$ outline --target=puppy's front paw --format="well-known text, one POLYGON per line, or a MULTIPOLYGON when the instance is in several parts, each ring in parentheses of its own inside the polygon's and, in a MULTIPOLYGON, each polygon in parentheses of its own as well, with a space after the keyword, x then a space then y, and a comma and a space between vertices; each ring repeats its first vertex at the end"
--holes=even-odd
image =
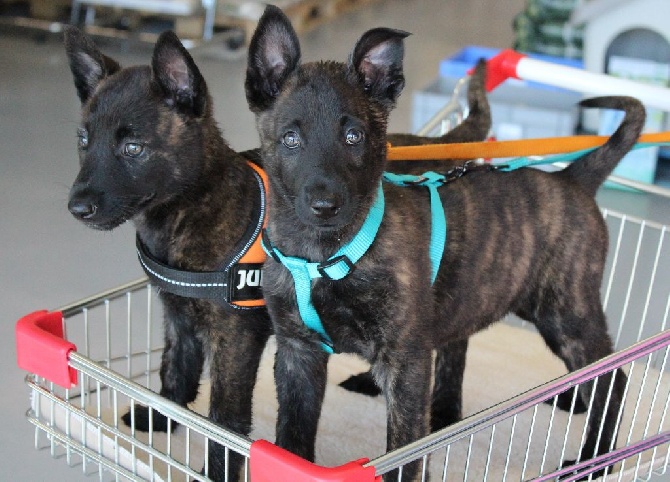
MULTIPOLYGON (((150 427, 149 415, 150 411, 148 407, 137 405, 134 408, 134 417, 135 429, 141 431, 148 432, 150 427)), ((168 418, 155 410, 151 410, 151 414, 154 431, 167 432, 168 430, 168 423, 172 424, 172 431, 176 428, 178 422, 172 421, 168 422, 168 418)), ((121 417, 123 422, 129 427, 132 427, 132 415, 130 410, 121 417)))

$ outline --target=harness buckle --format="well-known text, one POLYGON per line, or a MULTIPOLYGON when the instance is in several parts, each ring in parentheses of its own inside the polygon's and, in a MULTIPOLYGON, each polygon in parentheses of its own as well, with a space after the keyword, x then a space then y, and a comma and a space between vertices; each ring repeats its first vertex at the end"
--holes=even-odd
POLYGON ((406 180, 402 181, 405 186, 418 186, 428 180, 425 176, 416 176, 416 178, 411 180, 406 180))
POLYGON ((322 349, 327 353, 330 354, 335 354, 336 352, 333 342, 329 340, 327 340, 322 337, 321 341, 320 341, 322 349))
POLYGON ((504 165, 494 165, 486 163, 482 164, 479 164, 472 160, 469 160, 462 164, 463 165, 456 166, 444 174, 445 179, 445 183, 456 180, 470 172, 480 171, 491 172, 500 169, 504 165))
POLYGON ((453 181, 465 175, 470 170, 470 165, 471 161, 468 161, 461 165, 456 166, 444 174, 445 179, 445 183, 453 181))
POLYGON ((355 266, 353 262, 345 255, 340 255, 326 262, 318 264, 316 268, 320 275, 324 278, 331 280, 336 280, 341 279, 349 275, 355 270, 355 266), (340 262, 344 262, 347 268, 347 272, 342 276, 335 278, 329 275, 326 270, 334 266, 340 262))

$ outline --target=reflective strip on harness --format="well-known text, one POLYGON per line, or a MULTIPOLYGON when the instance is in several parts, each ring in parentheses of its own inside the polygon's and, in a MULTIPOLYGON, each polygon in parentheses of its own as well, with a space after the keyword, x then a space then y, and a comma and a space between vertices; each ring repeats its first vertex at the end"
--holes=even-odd
POLYGON ((255 225, 248 227, 242 241, 222 265, 222 269, 210 272, 200 272, 183 270, 171 267, 154 258, 138 236, 136 240, 138 257, 143 268, 153 284, 170 293, 189 298, 209 299, 218 302, 223 306, 235 310, 247 310, 265 306, 262 291, 262 266, 267 257, 260 244, 261 232, 267 221, 267 176, 259 167, 248 161, 259 186, 258 215, 255 225))
MULTIPOLYGON (((256 265, 256 272, 250 275, 248 270, 246 276, 251 276, 251 282, 254 280, 253 276, 257 276, 259 283, 258 293, 247 299, 237 299, 231 303, 241 307, 254 307, 265 306, 265 301, 262 294, 262 265, 267 258, 267 256, 261 244, 260 232, 255 234, 255 238, 252 244, 237 263, 238 267, 245 266, 256 265)), ((248 162, 260 178, 262 182, 261 199, 260 227, 263 229, 267 226, 268 208, 268 194, 269 185, 267 175, 261 168, 252 162, 248 162)), ((249 277, 247 280, 247 286, 251 286, 249 283, 249 277)), ((238 281, 242 282, 241 277, 238 281)))

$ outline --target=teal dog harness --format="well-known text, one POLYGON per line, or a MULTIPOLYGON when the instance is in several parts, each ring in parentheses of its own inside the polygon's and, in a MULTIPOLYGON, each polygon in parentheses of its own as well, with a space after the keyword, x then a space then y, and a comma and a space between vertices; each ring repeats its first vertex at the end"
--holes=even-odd
MULTIPOLYGON (((342 280, 355 269, 355 265, 368 250, 374 241, 383 218, 385 205, 383 189, 380 181, 377 192, 377 196, 361 228, 351 241, 343 246, 332 256, 322 263, 310 262, 302 258, 287 256, 271 244, 267 230, 263 232, 262 245, 268 254, 287 268, 293 277, 299 311, 304 324, 320 336, 322 348, 330 355, 335 352, 332 340, 326 332, 319 316, 311 300, 311 280, 322 277, 332 280, 342 280)), ((432 220, 431 225, 430 257, 432 266, 431 283, 435 280, 444 251, 447 225, 444 210, 436 189, 447 181, 444 175, 429 171, 420 176, 398 175, 391 173, 384 173, 383 180, 399 186, 424 186, 429 188, 432 220)))

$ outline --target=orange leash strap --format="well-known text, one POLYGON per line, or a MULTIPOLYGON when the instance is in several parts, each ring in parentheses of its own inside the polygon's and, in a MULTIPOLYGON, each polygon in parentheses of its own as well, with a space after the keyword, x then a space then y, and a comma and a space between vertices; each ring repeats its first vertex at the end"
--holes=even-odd
MULTIPOLYGON (((535 155, 547 155, 568 152, 597 147, 603 144, 608 140, 610 136, 583 135, 585 136, 575 136, 527 139, 507 141, 490 141, 466 143, 436 144, 413 146, 400 146, 396 147, 389 145, 387 152, 388 161, 403 160, 469 159, 486 158, 517 157, 535 155)), ((670 142, 670 131, 656 133, 642 134, 637 142, 644 143, 663 143, 670 142)))

